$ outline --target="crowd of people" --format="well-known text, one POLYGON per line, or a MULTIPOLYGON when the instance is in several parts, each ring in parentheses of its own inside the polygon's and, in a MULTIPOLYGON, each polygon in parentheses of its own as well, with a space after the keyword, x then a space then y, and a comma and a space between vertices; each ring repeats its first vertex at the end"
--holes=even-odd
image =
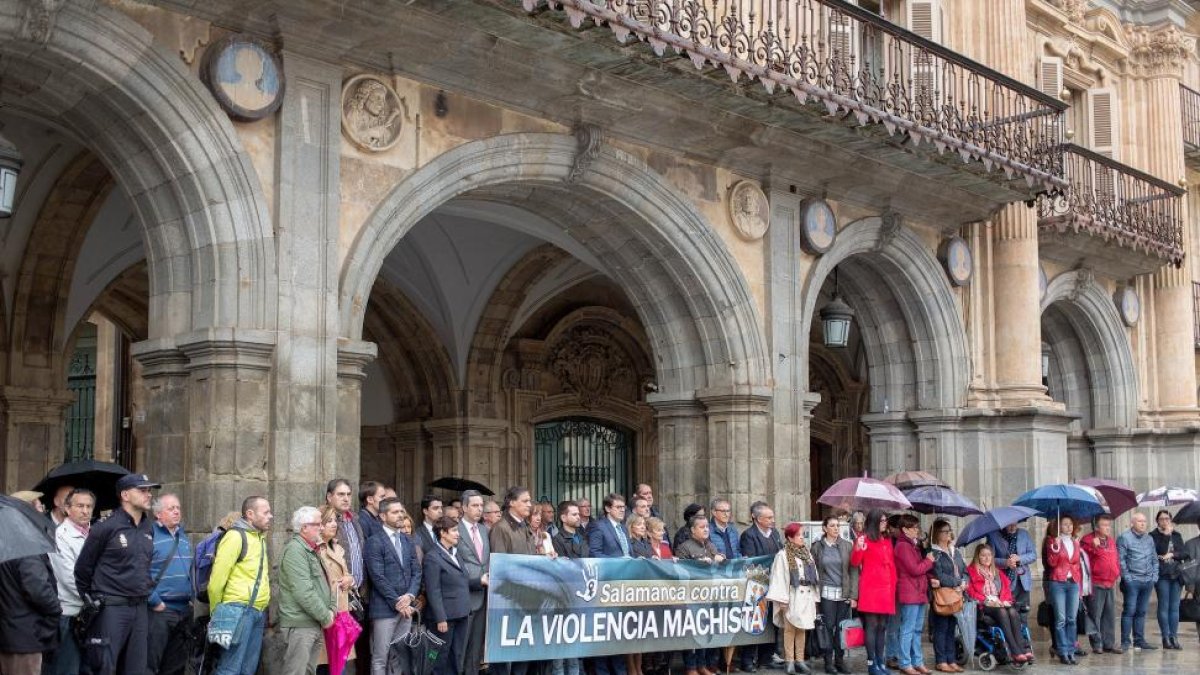
MULTIPOLYGON (((198 544, 186 535, 179 496, 152 492, 161 486, 136 473, 116 482, 120 506, 101 520, 94 519, 96 495, 85 489, 62 488, 51 499, 55 552, 0 563, 0 675, 183 673, 193 646, 197 614, 211 614, 207 631, 218 642, 212 673, 250 675, 258 670, 269 623, 283 658, 277 672, 300 675, 323 672, 328 657, 323 635, 340 613, 362 622, 363 636, 349 655, 360 673, 389 674, 389 649, 418 623, 445 641, 437 675, 477 675, 483 667, 494 675, 664 675, 678 655, 687 675, 780 667, 788 673, 810 673, 809 658, 823 659, 825 673, 850 673, 839 630, 852 618, 863 623, 869 675, 927 675, 923 645, 927 615, 936 671, 960 672, 956 631, 966 602, 1003 633, 1005 651, 1018 665, 1035 659, 1027 625, 1036 551, 1028 531, 1014 525, 992 533, 964 559, 949 521, 940 518, 923 534, 920 520, 911 514, 855 513, 846 521, 831 516, 811 541, 800 522, 778 528, 772 506, 760 500, 749 508, 749 525, 739 532, 729 499, 687 505, 675 534, 655 505, 652 486, 639 483, 629 501, 619 493, 605 496, 595 515, 590 500, 535 503, 526 488, 510 487, 498 503, 471 489, 449 502, 427 494, 411 516, 394 491, 377 482, 329 481, 324 504, 296 509, 278 561, 272 561, 268 537, 275 518, 267 498, 252 495, 198 544), (767 594, 778 642, 743 647, 518 663, 483 663, 489 562, 494 553, 571 558, 639 558, 717 563, 741 557, 772 556, 767 594)), ((1040 554, 1056 656, 1067 665, 1086 653, 1075 636, 1079 619, 1095 654, 1154 649, 1146 638, 1145 619, 1152 590, 1156 593, 1163 649, 1179 649, 1180 564, 1200 556, 1200 536, 1185 543, 1163 510, 1151 531, 1145 514, 1134 513, 1130 529, 1114 537, 1112 518, 1099 516, 1085 537, 1067 515, 1050 523, 1040 554), (1124 600, 1118 622, 1116 588, 1124 600)), ((42 494, 13 495, 39 506, 42 494)), ((961 636, 969 650, 976 636, 961 636)))

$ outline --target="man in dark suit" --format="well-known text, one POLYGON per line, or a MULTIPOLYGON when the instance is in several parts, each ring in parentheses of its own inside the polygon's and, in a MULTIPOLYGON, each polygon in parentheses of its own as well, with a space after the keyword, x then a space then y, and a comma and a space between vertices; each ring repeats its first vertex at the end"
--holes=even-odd
POLYGON ((386 489, 381 483, 374 481, 365 481, 360 485, 359 492, 360 509, 357 515, 365 536, 367 539, 381 531, 382 524, 379 512, 379 506, 385 497, 386 489))
POLYGON ((413 538, 423 552, 428 552, 434 548, 437 540, 433 533, 433 524, 443 516, 443 504, 440 499, 432 495, 425 495, 422 499, 420 505, 423 516, 423 522, 414 528, 413 538))
POLYGON ((462 493, 462 517, 459 524, 460 540, 458 556, 466 570, 471 584, 471 612, 468 623, 468 636, 463 662, 459 664, 461 674, 472 675, 478 673, 482 661, 485 636, 488 571, 490 560, 490 536, 487 528, 482 522, 484 503, 481 493, 474 490, 468 490, 462 493))
POLYGON ((438 675, 459 675, 459 665, 463 661, 467 638, 467 631, 471 605, 471 585, 465 568, 458 555, 460 536, 458 523, 448 517, 442 517, 432 523, 436 543, 433 548, 426 550, 424 556, 424 578, 426 586, 426 599, 428 603, 425 619, 427 627, 447 643, 434 672, 438 675))
MULTIPOLYGON (((739 541, 741 553, 744 557, 773 556, 782 548, 782 541, 775 527, 775 516, 772 508, 764 502, 758 502, 752 508, 751 512, 753 523, 741 535, 739 541)), ((755 646, 748 646, 741 649, 741 669, 745 672, 754 672, 759 668, 771 667, 775 647, 774 643, 766 643, 755 646)))
POLYGON ((371 581, 371 587, 368 611, 372 622, 371 675, 387 675, 387 656, 391 643, 408 633, 411 628, 416 598, 421 589, 422 569, 417 560, 416 549, 412 540, 399 530, 405 515, 403 504, 397 499, 385 499, 380 505, 381 529, 379 534, 370 538, 367 544, 367 567, 371 581))
POLYGON ((594 522, 588 531, 589 546, 592 557, 611 558, 630 557, 631 551, 628 536, 624 524, 626 508, 626 502, 623 496, 614 493, 605 497, 603 503, 604 516, 594 522))
MULTIPOLYGON (((603 517, 595 521, 588 532, 590 555, 597 558, 631 558, 631 547, 624 523, 626 510, 626 502, 623 496, 613 493, 603 499, 603 517)), ((625 655, 605 656, 588 659, 597 675, 623 675, 627 672, 625 655)))

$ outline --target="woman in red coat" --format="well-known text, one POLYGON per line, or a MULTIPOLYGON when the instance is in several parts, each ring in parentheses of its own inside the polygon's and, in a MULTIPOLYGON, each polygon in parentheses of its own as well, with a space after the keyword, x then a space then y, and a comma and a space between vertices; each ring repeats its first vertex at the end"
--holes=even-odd
POLYGON ((1081 560, 1081 546, 1074 536, 1074 520, 1068 516, 1062 516, 1058 522, 1058 536, 1052 539, 1048 538, 1043 548, 1046 554, 1045 563, 1050 576, 1049 589, 1050 599, 1055 611, 1055 628, 1060 661, 1064 664, 1075 664, 1076 619, 1080 600, 1080 585, 1083 579, 1081 560))
POLYGON ((980 544, 975 550, 973 559, 967 570, 970 580, 966 594, 978 603, 981 613, 991 619, 1003 632, 1010 654, 1016 663, 1024 663, 1033 658, 1032 649, 1024 644, 1020 631, 1022 624, 1018 610, 1014 606, 1010 583, 1007 573, 996 565, 994 552, 989 544, 980 544))
POLYGON ((929 583, 927 575, 934 566, 934 553, 923 554, 920 542, 920 522, 915 516, 905 514, 900 517, 900 535, 896 538, 894 549, 899 607, 901 621, 898 659, 901 673, 905 675, 928 675, 931 671, 924 666, 922 635, 925 624, 925 612, 929 598, 929 583))
POLYGON ((868 513, 863 533, 858 536, 851 556, 850 565, 860 569, 859 578, 865 582, 860 584, 857 608, 864 624, 868 662, 868 675, 888 675, 889 670, 884 666, 887 623, 890 616, 896 613, 896 572, 892 541, 886 534, 887 516, 883 511, 876 509, 868 513))

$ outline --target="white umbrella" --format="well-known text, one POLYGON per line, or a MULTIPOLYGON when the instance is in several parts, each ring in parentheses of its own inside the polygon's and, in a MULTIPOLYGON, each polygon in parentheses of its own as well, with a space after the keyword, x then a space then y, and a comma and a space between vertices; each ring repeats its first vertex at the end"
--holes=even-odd
POLYGON ((1193 489, 1167 486, 1163 486, 1138 495, 1137 500, 1139 506, 1148 507, 1160 507, 1175 506, 1200 501, 1200 493, 1193 489))

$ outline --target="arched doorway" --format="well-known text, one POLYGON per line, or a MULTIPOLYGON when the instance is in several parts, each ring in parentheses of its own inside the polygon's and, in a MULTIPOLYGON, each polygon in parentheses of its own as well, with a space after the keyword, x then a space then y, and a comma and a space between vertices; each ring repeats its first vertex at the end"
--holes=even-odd
POLYGON ((1058 275, 1048 285, 1043 299, 1041 324, 1046 382, 1050 396, 1063 404, 1068 412, 1076 416, 1068 435, 1068 472, 1072 480, 1096 475, 1127 478, 1144 473, 1144 469, 1124 465, 1116 460, 1119 450, 1129 445, 1131 430, 1137 426, 1137 377, 1127 330, 1119 316, 1113 299, 1088 270, 1077 270, 1058 275))
POLYGON ((839 231, 833 247, 812 265, 801 291, 804 314, 801 335, 807 346, 806 380, 813 386, 827 387, 813 412, 811 436, 833 454, 818 459, 820 477, 813 476, 813 490, 865 470, 877 478, 902 469, 921 468, 941 473, 945 479, 959 484, 968 466, 959 453, 953 429, 926 425, 926 414, 958 409, 964 405, 969 377, 969 356, 957 291, 952 289, 937 259, 921 237, 897 221, 872 217, 849 223, 839 231), (832 350, 823 346, 819 312, 834 296, 835 289, 855 311, 849 345, 832 350), (840 442, 829 442, 835 429, 843 436, 840 442))
MULTIPOLYGON (((665 503, 694 500, 698 494, 724 493, 747 502, 752 487, 743 461, 740 475, 705 475, 709 421, 720 415, 735 447, 721 439, 722 452, 751 454, 737 446, 764 447, 769 434, 766 425, 754 424, 755 437, 736 432, 750 418, 766 414, 760 399, 738 393, 770 382, 770 369, 762 325, 747 285, 730 253, 704 218, 661 177, 638 160, 604 143, 585 153, 575 138, 557 134, 512 134, 464 144, 418 170, 385 199, 353 245, 343 267, 340 292, 342 333, 352 339, 360 336, 370 291, 387 257, 416 226, 436 210, 462 208, 488 214, 485 220, 549 243, 588 265, 623 295, 644 342, 651 377, 646 381, 633 380, 639 407, 625 411, 639 429, 645 415, 668 409, 641 446, 658 450, 653 460, 665 503), (706 397, 720 403, 716 411, 706 402, 706 397)), ((491 449, 482 465, 468 466, 462 453, 451 453, 453 470, 467 473, 489 472, 498 480, 531 480, 532 439, 526 432, 476 418, 475 435, 491 449)), ((526 406, 519 393, 530 374, 523 367, 495 368, 498 343, 489 338, 479 345, 491 355, 459 373, 465 386, 457 414, 497 409, 491 393, 508 388, 518 396, 510 403, 526 406), (481 377, 501 385, 488 387, 481 377)), ((535 344, 520 358, 536 362, 535 344)))

